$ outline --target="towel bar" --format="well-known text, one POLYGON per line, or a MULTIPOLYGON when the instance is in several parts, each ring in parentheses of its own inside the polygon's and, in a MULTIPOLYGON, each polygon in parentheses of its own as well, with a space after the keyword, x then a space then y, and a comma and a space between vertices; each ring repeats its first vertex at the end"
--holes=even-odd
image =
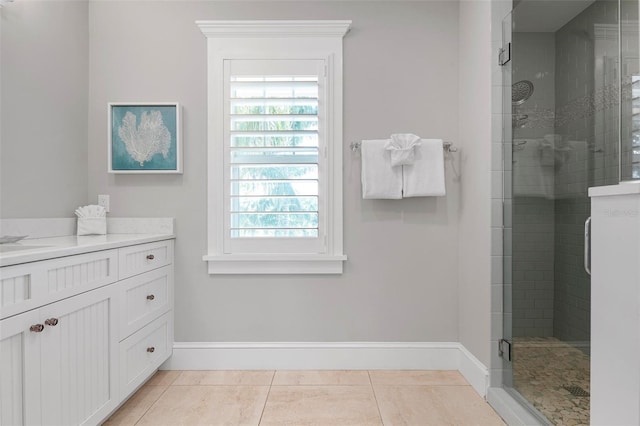
MULTIPOLYGON (((444 141, 443 140, 443 145, 444 151, 449 152, 457 152, 458 149, 454 146, 452 142, 444 141)), ((360 141, 356 141, 358 142, 351 142, 350 145, 350 149, 354 152, 360 149, 361 147, 362 142, 360 141)))

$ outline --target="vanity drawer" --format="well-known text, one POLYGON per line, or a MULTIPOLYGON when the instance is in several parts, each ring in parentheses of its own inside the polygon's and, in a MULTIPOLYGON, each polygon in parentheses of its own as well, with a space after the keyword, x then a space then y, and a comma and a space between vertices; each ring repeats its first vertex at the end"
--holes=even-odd
POLYGON ((171 240, 157 242, 132 246, 119 249, 119 279, 123 279, 155 269, 172 263, 173 253, 173 241, 171 240))
POLYGON ((75 289, 74 294, 83 291, 85 291, 105 285, 116 281, 118 277, 117 250, 105 250, 96 252, 79 255, 65 257, 57 259, 45 261, 40 264, 46 268, 47 286, 47 293, 52 294, 66 292, 75 289))
POLYGON ((170 311, 120 343, 120 377, 121 395, 128 395, 140 385, 172 354, 172 311, 170 311))
POLYGON ((0 268, 0 305, 3 318, 16 314, 25 310, 34 308, 115 282, 118 276, 117 257, 117 250, 106 250, 96 252, 31 263, 0 268))
POLYGON ((5 318, 20 313, 37 306, 34 300, 34 294, 43 293, 46 282, 46 278, 43 268, 35 268, 29 264, 24 265, 8 266, 0 269, 0 318, 5 318))
POLYGON ((122 309, 120 313, 120 339, 125 338, 138 330, 171 308, 172 304, 173 266, 169 265, 143 274, 135 276, 123 281, 119 284, 121 289, 122 309))

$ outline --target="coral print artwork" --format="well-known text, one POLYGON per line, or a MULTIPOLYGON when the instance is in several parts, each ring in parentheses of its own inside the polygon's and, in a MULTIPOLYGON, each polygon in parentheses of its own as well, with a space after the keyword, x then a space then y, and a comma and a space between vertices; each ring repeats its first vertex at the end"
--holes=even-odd
POLYGON ((110 128, 109 171, 113 173, 180 173, 179 108, 178 104, 109 104, 110 128))

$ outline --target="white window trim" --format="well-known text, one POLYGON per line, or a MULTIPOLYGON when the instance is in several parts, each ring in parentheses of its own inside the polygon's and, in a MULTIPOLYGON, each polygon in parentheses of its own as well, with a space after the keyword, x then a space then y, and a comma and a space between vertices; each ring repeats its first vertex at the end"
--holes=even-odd
POLYGON ((198 26, 207 38, 208 76, 208 253, 202 257, 208 264, 209 274, 341 274, 346 257, 343 252, 342 152, 343 143, 342 39, 349 29, 351 22, 346 20, 332 21, 196 21, 198 26), (224 162, 222 138, 223 120, 223 63, 229 59, 323 59, 327 65, 326 74, 328 86, 326 114, 330 124, 327 135, 328 142, 326 156, 328 161, 327 192, 327 240, 325 253, 309 254, 276 253, 260 254, 227 254, 223 253, 224 225, 223 190, 223 166, 224 162))

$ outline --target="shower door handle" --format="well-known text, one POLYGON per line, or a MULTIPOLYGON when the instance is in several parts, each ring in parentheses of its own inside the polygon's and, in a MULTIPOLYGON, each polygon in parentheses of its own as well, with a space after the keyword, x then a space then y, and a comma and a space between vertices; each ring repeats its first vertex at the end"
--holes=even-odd
POLYGON ((586 219, 584 227, 584 268, 587 274, 591 275, 591 217, 586 219))

